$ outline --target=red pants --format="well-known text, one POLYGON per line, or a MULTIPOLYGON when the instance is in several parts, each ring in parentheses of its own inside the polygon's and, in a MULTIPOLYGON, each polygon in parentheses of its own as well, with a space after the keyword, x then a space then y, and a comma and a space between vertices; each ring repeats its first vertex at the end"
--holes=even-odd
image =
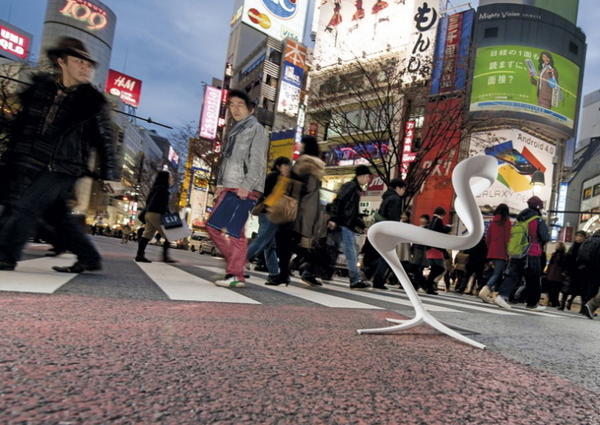
MULTIPOLYGON (((207 232, 216 246, 223 255, 226 261, 226 274, 233 275, 240 281, 245 281, 244 274, 244 268, 247 261, 247 240, 243 229, 239 239, 231 237, 220 231, 210 226, 206 227, 207 232)), ((235 189, 223 189, 219 195, 212 210, 216 210, 219 205, 228 191, 235 191, 235 189)), ((255 199, 255 194, 250 194, 249 197, 255 199)))

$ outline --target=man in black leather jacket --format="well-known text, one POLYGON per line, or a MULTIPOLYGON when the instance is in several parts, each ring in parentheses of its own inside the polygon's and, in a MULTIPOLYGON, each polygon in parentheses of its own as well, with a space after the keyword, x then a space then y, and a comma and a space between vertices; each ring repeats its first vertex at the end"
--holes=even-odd
MULTIPOLYGON (((46 74, 38 74, 33 79, 33 84, 20 94, 21 110, 11 125, 9 146, 2 158, 3 175, 7 178, 3 201, 5 209, 0 226, 0 270, 13 270, 19 260, 25 243, 35 230, 37 221, 47 210, 67 201, 73 192, 76 181, 89 172, 87 167, 91 149, 99 154, 101 166, 101 179, 114 180, 114 166, 113 133, 109 105, 104 96, 90 84, 95 64, 82 42, 73 38, 62 38, 56 48, 49 49, 47 53, 57 72, 57 77, 46 74)), ((55 271, 75 273, 101 269, 101 259, 99 253, 70 214, 66 213, 53 224, 68 236, 68 249, 77 255, 78 261, 70 267, 54 267, 55 271)))

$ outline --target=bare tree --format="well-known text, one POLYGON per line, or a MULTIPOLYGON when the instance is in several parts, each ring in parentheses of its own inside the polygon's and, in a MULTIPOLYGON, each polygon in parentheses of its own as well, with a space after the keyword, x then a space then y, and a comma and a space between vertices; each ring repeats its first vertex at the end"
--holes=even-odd
POLYGON ((466 118, 464 91, 437 98, 430 98, 430 80, 431 60, 423 59, 417 73, 408 70, 408 66, 395 56, 373 59, 356 59, 342 71, 336 68, 316 73, 311 84, 308 119, 319 124, 325 131, 324 137, 334 146, 347 146, 355 151, 357 156, 368 163, 387 186, 394 177, 404 174, 407 185, 407 201, 412 200, 433 170, 452 153, 458 149, 461 141, 475 123, 466 118), (406 150, 404 144, 406 136, 414 140, 412 149, 406 150), (407 122, 414 122, 414 128, 406 127, 407 122), (405 134, 409 130, 414 134, 405 134))
POLYGON ((27 83, 20 80, 23 73, 31 69, 30 65, 25 62, 8 62, 0 64, 0 156, 7 147, 9 136, 8 131, 10 124, 20 109, 18 94, 27 88, 27 83))

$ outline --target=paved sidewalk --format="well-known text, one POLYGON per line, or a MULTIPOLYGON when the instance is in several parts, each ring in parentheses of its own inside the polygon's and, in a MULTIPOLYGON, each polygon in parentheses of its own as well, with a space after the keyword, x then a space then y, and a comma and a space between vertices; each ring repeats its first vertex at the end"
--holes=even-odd
POLYGON ((598 395, 565 380, 525 366, 488 351, 482 351, 457 343, 426 328, 417 328, 409 334, 393 336, 355 335, 356 328, 380 326, 391 313, 377 310, 353 310, 306 307, 149 301, 57 295, 52 296, 0 293, 0 424, 190 424, 195 423, 242 424, 521 424, 600 424, 598 395))

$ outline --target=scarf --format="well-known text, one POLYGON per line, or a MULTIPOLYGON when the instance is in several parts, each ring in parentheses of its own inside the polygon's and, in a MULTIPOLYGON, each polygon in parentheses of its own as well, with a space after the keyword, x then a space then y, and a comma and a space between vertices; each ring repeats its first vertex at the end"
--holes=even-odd
POLYGON ((235 143, 236 136, 251 126, 254 125, 257 120, 253 115, 249 115, 249 116, 240 121, 236 122, 229 132, 227 136, 227 141, 224 149, 223 156, 227 158, 231 157, 235 143))

